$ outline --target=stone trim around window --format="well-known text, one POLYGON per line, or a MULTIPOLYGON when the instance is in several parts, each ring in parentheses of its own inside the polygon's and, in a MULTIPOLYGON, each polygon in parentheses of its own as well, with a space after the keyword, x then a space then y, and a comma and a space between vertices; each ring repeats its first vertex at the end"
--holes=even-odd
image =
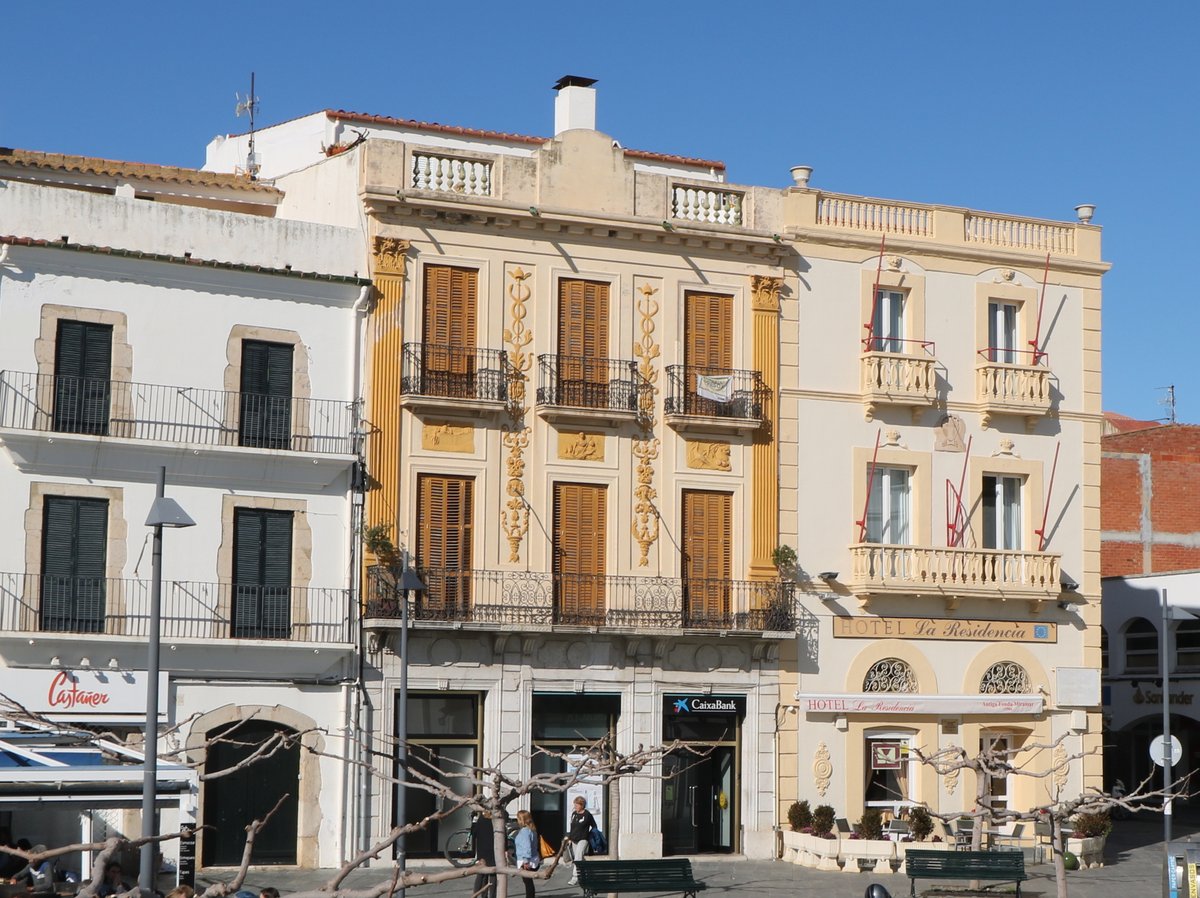
MULTIPOLYGON (((303 401, 311 398, 310 360, 307 346, 296 331, 250 325, 233 325, 227 338, 226 355, 227 362, 223 375, 223 387, 228 393, 239 394, 241 389, 242 361, 242 341, 249 340, 293 345, 292 397, 291 422, 292 437, 311 436, 311 431, 308 419, 309 403, 303 401)), ((231 402, 227 404, 225 427, 232 433, 238 433, 239 403, 231 402)))
MULTIPOLYGON (((910 487, 911 518, 910 523, 910 546, 932 546, 932 454, 891 447, 881 446, 878 452, 876 467, 908 468, 911 472, 910 487)), ((855 447, 853 451, 853 506, 849 517, 852 527, 851 544, 858 544, 860 527, 855 522, 861 518, 867 498, 867 482, 874 453, 874 448, 855 447)))
MULTIPOLYGON (((222 495, 221 540, 218 548, 217 563, 218 576, 221 582, 233 584, 234 523, 236 509, 262 509, 293 512, 291 583, 293 590, 291 614, 292 625, 309 623, 309 610, 304 591, 311 584, 313 538, 310 524, 307 518, 307 504, 306 500, 236 495, 222 495)), ((219 620, 229 621, 232 617, 232 590, 222 590, 217 613, 219 620)))

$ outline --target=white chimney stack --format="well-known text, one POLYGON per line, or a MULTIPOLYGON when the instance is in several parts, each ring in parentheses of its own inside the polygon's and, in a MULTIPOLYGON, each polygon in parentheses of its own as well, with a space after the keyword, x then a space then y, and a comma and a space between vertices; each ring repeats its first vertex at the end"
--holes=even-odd
POLYGON ((554 87, 557 92, 555 100, 555 137, 566 131, 574 129, 596 130, 596 92, 592 85, 596 84, 596 79, 570 75, 561 77, 554 87))

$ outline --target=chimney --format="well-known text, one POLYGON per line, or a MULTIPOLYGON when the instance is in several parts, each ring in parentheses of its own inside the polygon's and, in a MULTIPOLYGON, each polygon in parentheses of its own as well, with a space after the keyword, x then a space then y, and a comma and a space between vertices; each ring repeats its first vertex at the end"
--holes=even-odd
POLYGON ((592 85, 596 84, 596 79, 568 75, 559 79, 554 88, 557 92, 555 100, 555 137, 565 131, 575 129, 595 130, 596 122, 596 92, 592 85))

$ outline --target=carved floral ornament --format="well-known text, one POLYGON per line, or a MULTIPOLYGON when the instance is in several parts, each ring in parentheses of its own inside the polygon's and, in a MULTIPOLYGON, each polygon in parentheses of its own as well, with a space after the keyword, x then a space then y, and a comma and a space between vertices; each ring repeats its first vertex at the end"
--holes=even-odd
POLYGON ((511 374, 509 390, 509 421, 502 429, 502 444, 508 453, 506 464, 507 481, 505 491, 508 498, 501 513, 501 525, 509 544, 509 562, 519 562, 521 545, 529 530, 529 511, 524 489, 525 451, 529 446, 530 428, 525 425, 525 410, 526 387, 532 359, 525 349, 532 342, 533 336, 526 324, 527 304, 532 292, 526 281, 533 275, 516 265, 508 271, 509 322, 503 332, 511 374))
POLYGON ((661 351, 654 334, 660 305, 654 296, 660 291, 647 282, 636 289, 641 295, 637 302, 638 324, 638 338, 633 347, 634 354, 639 360, 639 373, 649 385, 642 432, 632 440, 632 452, 636 459, 633 514, 631 532, 639 548, 638 567, 646 567, 649 562, 649 551, 659 536, 659 520, 655 503, 657 493, 654 484, 654 464, 660 453, 660 441, 654 432, 658 422, 654 413, 656 408, 658 369, 655 363, 661 351))
POLYGON ((833 773, 833 767, 827 745, 822 741, 816 748, 812 767, 814 780, 818 795, 823 798, 827 794, 833 773))
POLYGON ((406 275, 407 255, 411 245, 410 241, 394 237, 376 236, 373 243, 373 251, 376 273, 383 274, 406 275))
POLYGON ((772 311, 780 311, 779 297, 782 286, 782 278, 762 275, 751 275, 752 307, 757 310, 772 311))

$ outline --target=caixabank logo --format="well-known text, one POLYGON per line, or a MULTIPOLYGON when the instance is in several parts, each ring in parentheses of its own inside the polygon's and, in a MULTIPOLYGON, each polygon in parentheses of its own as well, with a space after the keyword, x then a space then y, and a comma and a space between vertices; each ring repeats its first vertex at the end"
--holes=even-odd
POLYGON ((694 697, 682 697, 675 700, 673 706, 676 714, 699 713, 736 713, 740 710, 737 700, 732 698, 705 696, 696 696, 694 697))

